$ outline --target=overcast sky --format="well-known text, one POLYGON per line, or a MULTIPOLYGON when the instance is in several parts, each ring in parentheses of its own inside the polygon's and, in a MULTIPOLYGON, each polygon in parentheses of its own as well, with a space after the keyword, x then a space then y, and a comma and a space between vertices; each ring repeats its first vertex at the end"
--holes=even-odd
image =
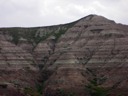
POLYGON ((109 19, 115 20, 118 23, 128 24, 128 0, 0 0, 0 27, 20 27, 45 26, 50 25, 61 24, 73 21, 81 18, 90 14, 95 14, 104 16, 109 19))

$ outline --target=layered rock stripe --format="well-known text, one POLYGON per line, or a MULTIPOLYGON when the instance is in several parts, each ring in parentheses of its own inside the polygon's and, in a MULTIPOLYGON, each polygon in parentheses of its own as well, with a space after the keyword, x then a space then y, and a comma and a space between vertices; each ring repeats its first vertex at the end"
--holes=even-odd
MULTIPOLYGON (((128 27, 127 25, 118 24, 113 21, 101 16, 94 15, 90 15, 77 21, 71 23, 47 27, 27 28, 16 28, 19 34, 19 42, 15 45, 13 41, 12 41, 14 37, 11 34, 13 28, 1 28, 0 53, 0 68, 5 70, 9 70, 13 69, 14 70, 25 69, 25 67, 36 70, 42 70, 40 71, 47 70, 53 72, 45 82, 46 85, 43 94, 47 96, 47 92, 51 92, 51 94, 55 94, 56 89, 62 89, 69 90, 74 93, 83 96, 85 91, 84 87, 89 81, 90 76, 87 72, 87 68, 93 71, 98 76, 103 76, 107 78, 105 82, 104 82, 102 86, 109 88, 118 83, 118 85, 114 90, 118 90, 122 89, 121 94, 127 94, 128 87, 126 86, 128 83, 128 77, 127 72, 128 74, 127 66, 128 66, 127 62, 128 60, 127 56, 128 48, 128 41, 127 37, 128 27)), ((117 93, 113 91, 115 94, 117 93)))

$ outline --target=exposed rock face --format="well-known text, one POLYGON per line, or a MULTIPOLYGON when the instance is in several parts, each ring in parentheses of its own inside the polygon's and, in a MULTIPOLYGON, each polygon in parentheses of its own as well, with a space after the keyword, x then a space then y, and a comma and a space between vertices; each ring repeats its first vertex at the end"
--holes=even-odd
POLYGON ((23 50, 19 47, 7 41, 1 40, 0 43, 0 61, 1 59, 0 64, 0 69, 7 70, 17 69, 16 70, 22 69, 28 67, 31 69, 34 68, 34 61, 33 63, 34 59, 31 54, 27 52, 24 50, 23 50))
MULTIPOLYGON (((14 35, 12 35, 12 29, 1 29, 0 52, 0 65, 3 70, 7 70, 16 69, 16 70, 23 69, 26 67, 32 70, 39 70, 42 72, 42 77, 43 83, 45 80, 45 86, 43 90, 43 96, 59 96, 57 90, 63 89, 67 93, 71 92, 77 96, 84 96, 88 93, 85 89, 85 85, 89 84, 89 79, 93 77, 88 70, 99 78, 106 77, 105 81, 100 85, 106 88, 114 88, 110 93, 114 96, 118 96, 116 95, 120 93, 117 90, 120 90, 121 95, 126 95, 128 90, 127 83, 128 85, 128 73, 127 66, 128 66, 127 62, 128 46, 127 48, 128 42, 128 26, 114 23, 115 22, 101 16, 94 15, 90 15, 75 22, 63 25, 54 26, 48 27, 30 28, 27 29, 17 28, 20 40, 19 38, 17 43, 14 35), (17 44, 15 45, 11 43, 17 44), (37 67, 38 64, 39 69, 37 67)), ((30 78, 32 78, 32 74, 30 73, 30 78)), ((19 71, 19 75, 23 72, 19 71)), ((23 75, 20 77, 24 77, 23 75)))
POLYGON ((32 54, 29 53, 18 46, 17 46, 14 44, 8 41, 7 38, 10 36, 5 36, 1 34, 0 37, 0 86, 4 86, 3 85, 5 82, 7 87, 7 88, 2 88, 0 87, 0 95, 13 96, 22 96, 24 95, 16 91, 19 88, 23 88, 27 86, 33 86, 35 81, 37 80, 35 80, 34 80, 33 76, 35 76, 35 79, 37 78, 37 75, 35 75, 39 72, 37 72, 38 68, 34 61, 34 59, 32 55, 32 54), (11 84, 13 87, 11 88, 8 88, 8 87, 11 84), (14 87, 14 89, 12 89, 12 88, 14 87))
MULTIPOLYGON (((50 56, 50 57, 46 65, 45 69, 54 70, 55 72, 48 81, 47 86, 48 84, 48 90, 50 88, 54 90, 59 88, 66 89, 73 89, 75 93, 76 91, 77 93, 79 89, 80 94, 82 89, 82 87, 84 91, 84 86, 88 81, 88 77, 89 77, 87 73, 86 68, 88 68, 95 72, 96 75, 100 76, 104 76, 108 79, 104 82, 103 86, 112 88, 111 87, 120 82, 117 89, 120 88, 124 88, 125 92, 127 88, 128 87, 124 85, 127 84, 128 76, 124 76, 123 74, 127 74, 127 31, 128 27, 116 24, 114 21, 111 21, 103 17, 97 16, 89 16, 87 17, 82 19, 71 28, 60 38, 56 44, 56 46, 54 54, 50 56), (86 75, 81 75, 84 74, 86 75)), ((47 88, 46 86, 46 90, 47 92, 47 88)))

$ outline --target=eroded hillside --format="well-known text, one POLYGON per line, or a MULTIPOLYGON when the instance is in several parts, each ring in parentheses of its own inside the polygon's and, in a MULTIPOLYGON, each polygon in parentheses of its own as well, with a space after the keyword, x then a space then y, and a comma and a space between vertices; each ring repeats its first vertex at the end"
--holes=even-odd
MULTIPOLYGON (((75 22, 67 24, 47 27, 23 28, 1 28, 0 31, 0 63, 1 73, 0 77, 1 85, 7 83, 15 85, 12 81, 16 79, 21 88, 25 88, 27 83, 29 86, 34 87, 38 83, 41 88, 41 94, 44 96, 85 96, 85 95, 89 96, 90 89, 97 92, 97 88, 103 88, 108 91, 103 95, 96 95, 98 96, 112 96, 116 96, 120 95, 122 96, 126 96, 128 89, 127 85, 128 83, 127 57, 128 49, 128 26, 120 24, 117 24, 113 21, 101 16, 94 15, 90 15, 75 22), (96 90, 93 89, 92 86, 95 87, 96 90), (91 87, 85 87, 90 86, 91 83, 91 87), (24 77, 28 76, 28 78, 24 77)), ((90 95, 93 96, 97 96, 95 95, 90 95)), ((97 94, 101 93, 96 93, 97 94)))

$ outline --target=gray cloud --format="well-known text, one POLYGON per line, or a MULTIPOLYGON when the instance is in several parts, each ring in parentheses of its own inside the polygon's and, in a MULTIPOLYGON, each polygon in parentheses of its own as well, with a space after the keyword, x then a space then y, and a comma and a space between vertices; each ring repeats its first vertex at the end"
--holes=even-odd
POLYGON ((128 18, 127 20, 128 15, 127 10, 128 10, 127 3, 128 5, 128 0, 86 0, 0 0, 0 27, 9 27, 20 26, 24 27, 33 26, 44 26, 57 24, 70 22, 75 20, 80 19, 80 18, 90 14, 96 14, 104 16, 110 19, 114 20, 119 23, 121 23, 128 24, 128 18))

